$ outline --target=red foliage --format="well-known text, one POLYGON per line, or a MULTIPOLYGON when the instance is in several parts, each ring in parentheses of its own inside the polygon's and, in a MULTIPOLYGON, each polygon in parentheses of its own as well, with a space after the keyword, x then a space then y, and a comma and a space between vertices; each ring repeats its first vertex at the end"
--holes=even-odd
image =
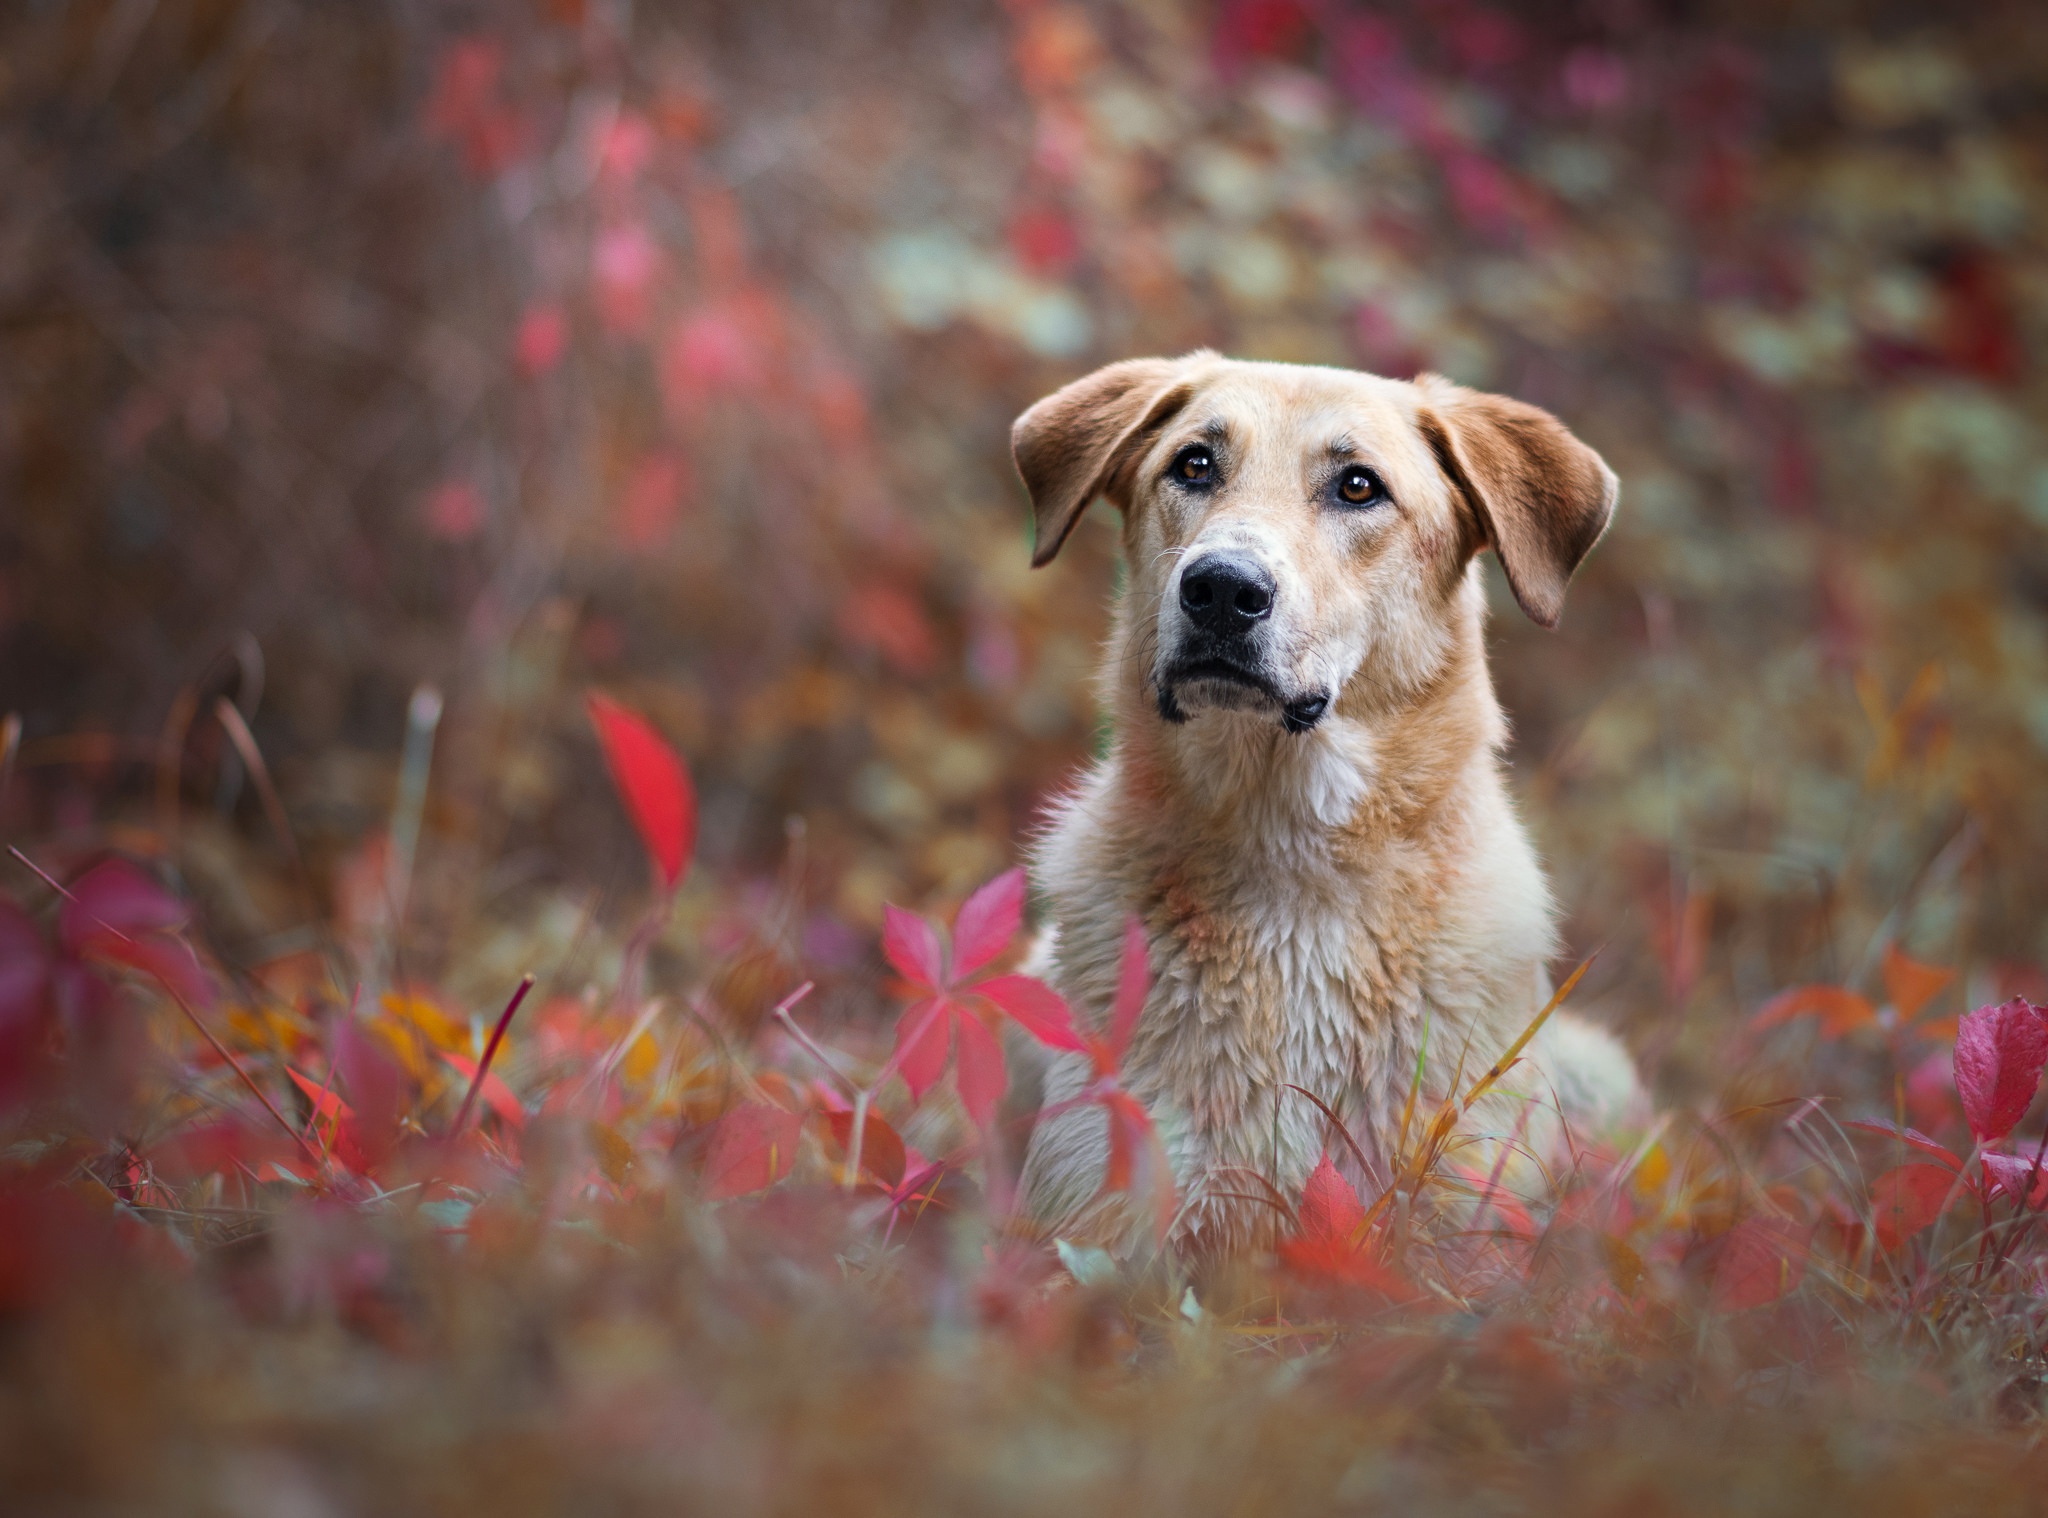
POLYGON ((688 771, 670 746, 644 717, 594 691, 588 698, 588 706, 612 779, 664 889, 672 894, 682 879, 695 842, 698 805, 688 771))
POLYGON ((2003 1003, 1978 1009, 1961 1018, 1954 1047, 1955 1082, 1971 1131, 1981 1143, 2005 1137, 2025 1115, 2038 1088, 2044 1065, 2048 1065, 2048 1016, 2019 996, 2003 1003))
POLYGON ((1741 1311, 1775 1302, 1798 1286, 1805 1275, 1813 1230, 1783 1218, 1759 1215, 1738 1221, 1720 1241, 1713 1268, 1712 1293, 1715 1305, 1723 1311, 1741 1311))

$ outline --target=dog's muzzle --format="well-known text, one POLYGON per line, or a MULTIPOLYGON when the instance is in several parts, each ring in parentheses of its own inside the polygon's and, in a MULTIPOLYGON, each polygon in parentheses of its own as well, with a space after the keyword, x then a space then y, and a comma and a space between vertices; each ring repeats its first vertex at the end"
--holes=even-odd
POLYGON ((1290 693, 1269 673, 1260 635, 1272 615, 1279 592, 1274 576, 1256 561, 1239 554, 1212 552, 1189 563, 1181 574, 1178 596, 1184 627, 1178 647, 1157 677, 1158 706, 1164 721, 1183 723, 1189 718, 1177 696, 1182 689, 1197 684, 1225 687, 1223 705, 1244 705, 1229 693, 1248 692, 1279 708, 1284 728, 1297 734, 1312 729, 1328 711, 1327 693, 1290 693))

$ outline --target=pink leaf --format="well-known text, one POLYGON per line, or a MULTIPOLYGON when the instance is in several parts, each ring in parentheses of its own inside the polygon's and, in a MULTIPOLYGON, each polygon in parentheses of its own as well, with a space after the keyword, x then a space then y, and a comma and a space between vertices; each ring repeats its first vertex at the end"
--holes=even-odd
MULTIPOLYGON (((522 1127, 526 1119, 525 1109, 517 1097, 494 1070, 486 1073, 480 1094, 484 1103, 512 1128, 522 1127)), ((450 1052, 443 1052, 441 1058, 462 1077, 466 1085, 474 1082, 477 1068, 476 1060, 450 1052)))
POLYGON ((1025 888, 1024 870, 1013 869, 996 877, 972 894, 962 906, 955 920, 953 937, 955 978, 964 978, 988 964, 1009 944, 1021 927, 1025 888))
POLYGON ((796 1160, 802 1115, 759 1103, 745 1103, 729 1111, 717 1124, 703 1171, 707 1197, 717 1201, 764 1189, 788 1175, 796 1160))
POLYGON ((1888 1125, 1859 1120, 1846 1122, 1843 1127, 1900 1142, 1955 1172, 1959 1172, 1963 1167, 1963 1160, 1939 1142, 1912 1128, 1901 1130, 1888 1125))
POLYGON ((956 1081, 961 1100, 969 1115, 978 1126, 986 1128, 994 1119, 997 1106, 1007 1085, 1007 1076, 1001 1044, 994 1032, 978 1017, 967 1014, 957 1017, 956 1081))
POLYGON ((180 928, 190 917, 187 908, 145 872, 130 862, 116 858, 101 862, 72 883, 59 911, 58 940, 65 953, 77 955, 88 938, 109 932, 135 936, 180 928))
POLYGON ((1713 1273, 1713 1300, 1722 1311, 1740 1311, 1774 1302, 1799 1285, 1806 1268, 1811 1232, 1783 1219, 1755 1215, 1736 1224, 1723 1238, 1713 1273))
POLYGON ((587 702, 614 785, 666 889, 673 891, 681 881, 695 840, 697 820, 696 796, 687 770, 672 748, 644 717, 594 691, 587 702))
POLYGON ((2048 1201, 2048 1163, 2037 1167, 2036 1158, 1988 1151, 1981 1156, 1986 1176, 1993 1192, 2001 1192, 2018 1205, 2038 1208, 2048 1201))
POLYGON ((1349 1242, 1366 1216, 1364 1208, 1351 1185, 1337 1169, 1326 1151, 1305 1184, 1298 1212, 1301 1237, 1307 1240, 1349 1242))
POLYGON ((1870 1187, 1875 1235, 1880 1246, 1889 1253, 1935 1222, 1949 1196, 1962 1193, 1955 1172, 1940 1165, 1914 1162, 1900 1166, 1879 1177, 1870 1187))
POLYGON ((357 1152, 356 1170, 370 1170, 381 1164, 396 1145, 408 1093, 405 1075, 393 1058, 353 1020, 344 1020, 335 1027, 332 1043, 337 1070, 357 1112, 354 1121, 347 1125, 347 1136, 357 1152))
POLYGON ((1127 919, 1111 1021, 1109 1049, 1114 1058, 1120 1060, 1127 1049, 1150 989, 1149 957, 1146 930, 1136 915, 1127 919))
POLYGON ((940 941, 935 929, 924 918, 885 903, 883 947, 888 962, 906 979, 926 989, 937 990, 946 985, 940 941))
POLYGON ((1073 1025, 1071 1013, 1063 999, 1049 986, 1034 977, 1022 975, 1007 975, 993 978, 974 987, 975 992, 987 998, 1041 1042, 1049 1047, 1079 1051, 1086 1047, 1073 1025))
POLYGON ((2044 1065, 2048 1065, 2048 1023, 2044 1023, 2042 1012, 2017 995, 2006 1002, 1973 1010, 1960 1020, 1954 1050, 1956 1086, 1971 1130, 1978 1140, 1988 1142, 2006 1136, 2024 1116, 2036 1092, 2044 1065))
POLYGON ((124 938, 107 931, 87 938, 79 947, 85 957, 121 964, 152 977, 198 1009, 210 1008, 215 1000, 214 982, 185 941, 157 933, 124 938))
POLYGON ((915 1003, 902 1014, 896 1027, 896 1049, 893 1061, 915 1098, 920 1100, 943 1072, 949 1043, 952 1009, 944 998, 934 997, 915 1003))

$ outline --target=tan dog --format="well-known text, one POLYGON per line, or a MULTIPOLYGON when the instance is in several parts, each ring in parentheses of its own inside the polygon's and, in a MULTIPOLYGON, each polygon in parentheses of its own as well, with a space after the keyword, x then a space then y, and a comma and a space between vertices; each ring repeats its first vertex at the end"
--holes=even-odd
MULTIPOLYGON (((1252 1170, 1293 1195, 1323 1152, 1328 1123, 1287 1084, 1313 1091, 1346 1119, 1384 1183, 1419 1060, 1423 1109, 1483 1072, 1543 1005, 1556 941, 1545 879, 1506 792, 1498 759, 1507 734, 1485 662, 1479 550, 1494 548, 1523 609, 1546 628, 1557 621, 1569 576, 1606 529, 1618 492, 1612 471, 1545 411, 1426 376, 1411 384, 1332 368, 1232 361, 1202 353, 1111 364, 1037 403, 1015 423, 1013 453, 1034 505, 1038 564, 1046 564, 1098 494, 1121 509, 1128 582, 1116 611, 1101 684, 1115 723, 1113 748, 1057 807, 1033 867, 1053 920, 1043 971, 1086 1020, 1105 1016, 1128 915, 1145 924, 1154 982, 1123 1067, 1125 1083, 1153 1112, 1181 1193, 1172 1239, 1184 1253, 1236 1249, 1272 1230, 1252 1170)), ((1610 1127, 1641 1098, 1629 1057, 1590 1024, 1557 1018, 1469 1127, 1537 1153, 1557 1145, 1559 1106, 1575 1131, 1610 1127)), ((1022 1178, 1026 1207, 1054 1233, 1128 1246, 1146 1229, 1117 1196, 1104 1196, 1107 1121, 1098 1107, 1073 1103, 1091 1076, 1078 1056, 1051 1063, 1022 1178)))

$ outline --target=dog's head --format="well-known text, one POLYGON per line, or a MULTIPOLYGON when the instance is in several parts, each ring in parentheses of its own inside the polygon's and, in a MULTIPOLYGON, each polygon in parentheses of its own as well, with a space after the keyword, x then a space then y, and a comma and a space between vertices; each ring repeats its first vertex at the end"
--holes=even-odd
POLYGON ((1150 635, 1140 654, 1162 718, 1179 723, 1203 707, 1267 713, 1295 732, 1313 728, 1361 671, 1396 691, 1427 680, 1452 632, 1452 611, 1475 553, 1494 548, 1520 606, 1543 627, 1556 624, 1569 576, 1604 531, 1615 507, 1617 480, 1601 459, 1544 410, 1425 375, 1412 383, 1336 369, 1226 360, 1205 351, 1179 359, 1139 359, 1108 365, 1036 403, 1013 426, 1013 456, 1034 502, 1037 565, 1048 562, 1097 494, 1124 511, 1134 633, 1150 635))

